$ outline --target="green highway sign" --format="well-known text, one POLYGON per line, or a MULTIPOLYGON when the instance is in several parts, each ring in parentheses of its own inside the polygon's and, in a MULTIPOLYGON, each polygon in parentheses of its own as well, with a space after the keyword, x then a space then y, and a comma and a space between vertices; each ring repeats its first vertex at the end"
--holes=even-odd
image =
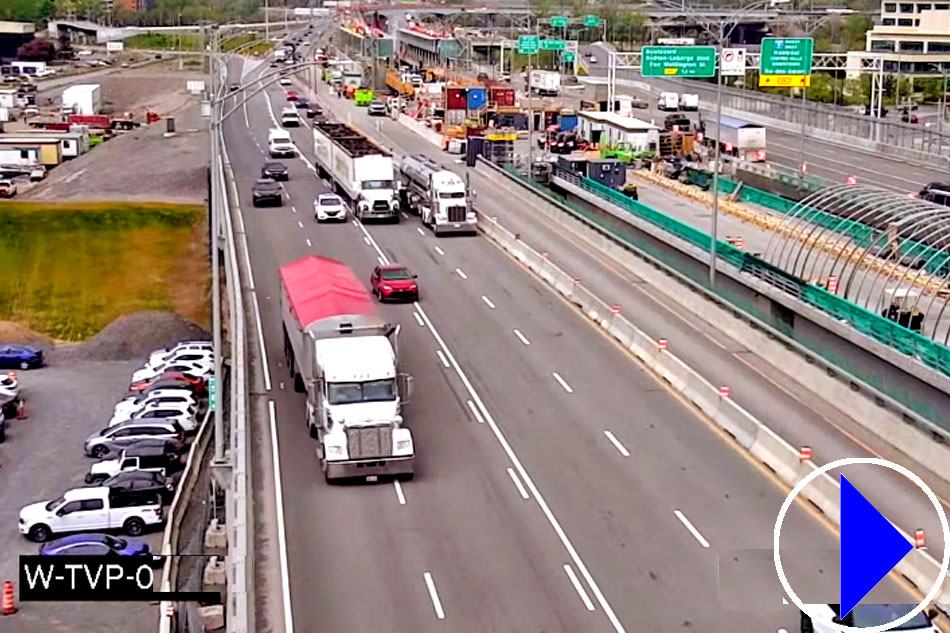
POLYGON ((550 19, 550 26, 556 28, 564 28, 568 26, 568 16, 552 16, 550 19))
POLYGON ((519 54, 526 54, 528 55, 537 53, 540 48, 540 39, 536 36, 519 36, 518 41, 518 50, 519 54))
POLYGON ((763 38, 761 46, 760 75, 810 75, 812 70, 813 44, 813 38, 763 38))
POLYGON ((540 49, 545 50, 559 51, 565 49, 565 41, 558 39, 546 39, 540 41, 540 49))
POLYGON ((583 25, 587 27, 596 27, 600 25, 600 17, 596 15, 586 15, 583 19, 583 25))
POLYGON ((208 388, 209 396, 208 407, 213 410, 216 406, 217 396, 217 383, 216 379, 213 375, 208 382, 208 388))
POLYGON ((714 77, 716 70, 716 48, 711 46, 650 46, 642 48, 641 74, 645 77, 661 77, 666 76, 689 77, 714 77))
POLYGON ((575 60, 575 56, 574 52, 569 51, 562 53, 562 60, 566 63, 571 63, 575 60))

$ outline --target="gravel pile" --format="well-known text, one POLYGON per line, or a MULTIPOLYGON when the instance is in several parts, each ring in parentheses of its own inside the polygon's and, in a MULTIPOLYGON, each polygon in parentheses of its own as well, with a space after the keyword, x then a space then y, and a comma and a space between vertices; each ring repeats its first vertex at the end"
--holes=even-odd
POLYGON ((113 361, 139 359, 147 356, 153 350, 171 345, 184 340, 211 340, 211 334, 193 323, 172 312, 162 311, 145 311, 126 316, 114 321, 88 343, 57 347, 50 351, 49 358, 52 363, 68 361, 91 360, 113 361))

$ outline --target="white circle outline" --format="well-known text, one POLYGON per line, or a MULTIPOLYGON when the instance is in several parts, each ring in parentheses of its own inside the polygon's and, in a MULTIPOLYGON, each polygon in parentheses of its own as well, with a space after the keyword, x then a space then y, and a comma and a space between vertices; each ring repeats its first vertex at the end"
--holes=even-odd
POLYGON ((782 585, 788 596, 802 612, 834 630, 844 633, 883 633, 903 624, 922 612, 926 606, 936 598, 941 589, 950 565, 950 526, 938 499, 928 485, 915 474, 899 464, 879 458, 842 458, 815 469, 794 486, 784 501, 775 523, 773 535, 773 557, 777 573, 782 585), (780 548, 780 530, 787 511, 797 495, 812 481, 822 474, 834 469, 855 464, 869 464, 886 467, 899 473, 910 479, 925 492, 932 503, 940 520, 944 541, 943 559, 938 577, 926 597, 911 611, 900 618, 884 624, 872 627, 853 627, 835 623, 823 617, 817 617, 808 611, 801 600, 792 589, 784 573, 781 561, 780 548))

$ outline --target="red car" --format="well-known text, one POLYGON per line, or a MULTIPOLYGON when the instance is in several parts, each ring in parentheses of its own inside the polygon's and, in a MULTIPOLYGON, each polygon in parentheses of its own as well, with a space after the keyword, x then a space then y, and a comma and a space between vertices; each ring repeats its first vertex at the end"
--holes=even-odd
POLYGON ((295 92, 288 92, 287 95, 287 100, 290 101, 296 101, 299 97, 297 93, 295 92))
POLYGON ((370 279, 370 284, 373 292, 380 301, 393 300, 418 300, 419 296, 418 286, 416 281, 417 275, 411 273, 405 266, 397 264, 389 264, 375 267, 370 279))
POLYGON ((130 383, 129 390, 133 392, 142 392, 148 389, 156 383, 160 382, 167 383, 175 383, 179 384, 183 387, 192 391, 197 395, 204 393, 206 390, 206 384, 204 379, 181 372, 173 371, 169 371, 150 379, 130 383))

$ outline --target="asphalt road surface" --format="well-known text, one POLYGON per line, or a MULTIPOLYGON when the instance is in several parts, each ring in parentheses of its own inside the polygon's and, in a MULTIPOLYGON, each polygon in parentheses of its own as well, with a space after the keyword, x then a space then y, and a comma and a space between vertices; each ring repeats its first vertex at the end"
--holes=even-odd
MULTIPOLYGON (((947 181, 947 171, 936 164, 932 167, 908 162, 904 160, 828 142, 809 136, 806 142, 806 161, 809 175, 818 177, 833 183, 843 183, 850 176, 856 176, 859 183, 876 185, 904 193, 918 193, 926 183, 947 181)), ((797 170, 801 163, 801 136, 768 127, 767 134, 767 159, 771 163, 797 170)), ((649 101, 651 105, 647 115, 638 117, 647 120, 651 118, 662 127, 666 113, 656 109, 656 97, 635 88, 618 86, 618 93, 623 94, 633 94, 649 101)), ((608 55, 602 44, 596 44, 589 47, 582 47, 582 55, 591 52, 597 57, 597 64, 589 64, 591 77, 606 77, 608 55)), ((684 92, 684 88, 677 84, 671 84, 660 79, 643 78, 634 70, 631 75, 623 78, 651 83, 656 90, 667 89, 678 92, 684 92)), ((715 124, 715 104, 701 98, 701 109, 708 110, 702 114, 708 125, 715 124)), ((698 119, 697 113, 687 113, 694 120, 698 119)))
MULTIPOLYGON (((225 124, 228 154, 248 248, 254 300, 259 306, 263 369, 256 387, 257 411, 273 411, 288 558, 289 601, 295 626, 342 630, 457 631, 735 631, 737 614, 719 610, 718 557, 724 549, 770 549, 772 525, 785 493, 573 311, 481 237, 436 239, 411 218, 396 225, 316 225, 311 214, 313 197, 329 188, 313 174, 308 127, 294 133, 302 158, 292 160, 283 208, 254 209, 249 190, 265 158, 266 135, 285 99, 277 86, 254 98, 225 124), (281 356, 278 267, 310 253, 339 259, 364 276, 382 258, 405 263, 418 274, 422 292, 420 305, 383 305, 382 314, 402 325, 400 352, 406 369, 415 377, 413 400, 405 412, 417 448, 417 478, 408 484, 326 486, 305 427, 303 396, 292 391, 281 356)), ((790 547, 835 549, 835 536, 797 505, 786 521, 783 543, 790 547)), ((797 612, 774 596, 774 611, 740 614, 743 630, 770 631, 797 626, 797 612)), ((773 569, 746 578, 749 592, 775 584, 773 569)), ((270 425, 269 413, 256 424, 270 425)), ((269 454, 265 444, 255 459, 269 454)))

